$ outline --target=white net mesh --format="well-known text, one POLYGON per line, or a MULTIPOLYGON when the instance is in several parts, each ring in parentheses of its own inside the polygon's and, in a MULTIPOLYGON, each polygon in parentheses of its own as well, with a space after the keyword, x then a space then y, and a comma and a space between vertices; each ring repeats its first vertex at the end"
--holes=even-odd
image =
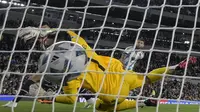
MULTIPOLYGON (((145 52, 144 58, 136 63, 133 70, 146 76, 151 70, 162 67, 175 65, 185 59, 188 61, 190 56, 197 56, 197 64, 190 66, 186 66, 184 70, 177 70, 170 75, 165 73, 161 74, 154 74, 164 76, 157 82, 144 87, 145 80, 141 87, 130 90, 133 93, 129 96, 119 96, 126 80, 127 69, 124 73, 119 73, 122 77, 119 82, 119 90, 116 95, 109 94, 102 92, 103 90, 107 74, 111 74, 109 70, 111 59, 107 68, 103 72, 104 76, 100 85, 93 95, 98 99, 100 95, 116 97, 112 105, 115 112, 120 101, 120 97, 126 97, 137 102, 135 107, 129 111, 143 111, 139 106, 139 100, 152 99, 158 100, 158 105, 152 111, 161 112, 165 112, 165 108, 172 108, 174 111, 179 112, 184 107, 179 104, 199 104, 199 89, 199 48, 200 50, 199 41, 199 1, 197 0, 125 0, 127 1, 119 0, 70 0, 62 1, 44 0, 40 1, 22 0, 0 0, 0 18, 1 22, 0 45, 0 77, 1 81, 0 86, 0 101, 6 99, 12 95, 15 97, 31 98, 31 108, 29 111, 33 112, 37 110, 37 102, 38 98, 43 98, 46 94, 42 88, 42 96, 41 91, 37 91, 33 88, 29 90, 35 95, 19 95, 24 82, 32 75, 36 73, 37 69, 37 62, 40 55, 41 51, 37 50, 37 43, 35 40, 34 45, 26 45, 27 50, 23 50, 19 43, 19 31, 29 26, 35 27, 41 31, 45 29, 41 27, 47 22, 51 28, 56 28, 57 32, 56 37, 60 31, 72 30, 85 39, 86 41, 97 54, 116 58, 120 59, 122 53, 127 46, 134 46, 133 51, 141 51, 145 52), (145 48, 141 50, 136 49, 136 44, 139 39, 145 41, 145 48), (170 107, 166 104, 176 104, 170 107)), ((54 95, 49 95, 54 97, 54 102, 57 95, 66 96, 74 95, 78 96, 74 104, 70 108, 73 112, 80 111, 80 102, 85 98, 81 97, 86 93, 68 94, 62 94, 62 86, 52 85, 56 94, 54 95)), ((66 108, 57 108, 57 104, 53 102, 51 111, 53 112, 62 110, 66 108)), ((41 88, 44 76, 36 87, 41 88)), ((89 110, 84 111, 95 111, 95 106, 89 110)), ((196 111, 200 111, 199 107, 195 105, 196 111)), ((85 79, 87 73, 87 69, 83 79, 85 79)), ((81 87, 86 82, 81 82, 81 87)), ((113 73, 117 74, 118 71, 113 71, 113 73)), ((93 72, 102 73, 98 71, 91 71, 93 72)), ((93 56, 89 60, 90 64, 93 56)), ((78 91, 82 91, 80 87, 78 91)), ((90 96, 90 93, 85 94, 90 96)), ((12 107, 12 112, 15 110, 12 107)), ((95 102, 95 105, 99 102, 95 102)))

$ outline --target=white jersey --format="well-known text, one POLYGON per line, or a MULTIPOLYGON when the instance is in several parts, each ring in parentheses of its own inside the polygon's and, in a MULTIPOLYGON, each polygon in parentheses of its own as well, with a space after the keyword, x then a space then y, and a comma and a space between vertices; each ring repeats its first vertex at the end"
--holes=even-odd
POLYGON ((141 51, 136 52, 138 51, 136 51, 131 53, 131 58, 132 58, 130 62, 128 63, 127 64, 126 69, 129 70, 133 70, 134 67, 136 62, 138 61, 136 60, 143 59, 144 55, 145 54, 141 51))

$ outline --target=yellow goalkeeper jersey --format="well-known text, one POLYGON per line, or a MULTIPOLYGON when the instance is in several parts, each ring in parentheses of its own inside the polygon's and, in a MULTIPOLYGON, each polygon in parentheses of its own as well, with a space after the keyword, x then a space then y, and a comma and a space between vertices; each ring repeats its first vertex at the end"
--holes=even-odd
MULTIPOLYGON (((67 31, 67 32, 72 38, 73 36, 72 41, 76 42, 81 45, 86 49, 86 53, 89 58, 91 57, 91 61, 88 65, 86 69, 87 71, 86 73, 82 73, 79 77, 69 82, 67 82, 67 86, 62 87, 65 94, 77 94, 78 90, 78 88, 82 87, 87 89, 94 93, 99 92, 101 94, 97 97, 99 98, 105 103, 110 104, 114 104, 116 99, 116 94, 117 96, 118 94, 122 97, 119 97, 118 103, 123 102, 128 95, 130 90, 141 86, 144 77, 140 75, 137 75, 137 73, 130 71, 125 71, 122 64, 119 60, 110 57, 97 55, 96 53, 92 51, 92 50, 83 38, 80 37, 75 33, 71 31, 67 31)), ((62 96, 62 101, 59 97, 55 97, 57 102, 66 103, 72 103, 76 100, 76 96, 70 96, 70 95, 65 97, 65 99, 64 100, 62 96)))

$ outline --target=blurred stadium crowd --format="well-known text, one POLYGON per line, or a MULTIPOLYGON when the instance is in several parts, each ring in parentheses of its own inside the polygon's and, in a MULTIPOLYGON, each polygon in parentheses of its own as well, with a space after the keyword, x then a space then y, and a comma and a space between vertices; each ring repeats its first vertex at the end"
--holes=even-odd
MULTIPOLYGON (((195 7, 190 8, 186 7, 185 7, 181 9, 181 14, 190 15, 195 15, 195 7)), ((147 0, 134 0, 133 4, 136 5, 143 7, 146 7, 147 5, 147 0)), ((198 0, 183 0, 182 3, 182 5, 196 5, 198 2, 198 0)), ((162 5, 164 0, 151 0, 150 2, 150 6, 160 6, 162 5)), ((177 5, 176 6, 180 4, 180 0, 166 0, 166 4, 169 5, 175 5, 173 6, 177 5)), ((165 10, 169 12, 177 13, 178 12, 177 8, 168 7, 167 6, 165 10)), ((126 0, 124 1, 128 1, 130 0, 126 0)), ((122 0, 118 0, 120 1, 122 0)))
MULTIPOLYGON (((6 53, 4 52, 0 52, 0 76, 1 82, 3 89, 1 94, 7 94, 11 95, 17 92, 23 75, 25 75, 25 72, 31 73, 35 73, 37 70, 37 60, 40 54, 38 53, 31 53, 30 59, 27 61, 27 53, 14 53, 11 59, 11 52, 6 53), (4 72, 8 69, 7 67, 10 63, 9 71, 14 73, 4 75, 4 72), (28 61, 27 70, 25 66, 28 61)), ((163 90, 160 95, 161 82, 156 83, 144 88, 142 94, 144 96, 151 96, 152 91, 156 91, 154 97, 161 95, 162 98, 172 99, 176 99, 181 95, 181 99, 190 100, 200 100, 200 83, 195 83, 192 81, 187 81, 184 83, 183 90, 181 87, 183 80, 178 78, 168 77, 164 80, 163 86, 163 90), (180 94, 181 91, 182 89, 182 94, 180 94)), ((167 53, 153 52, 151 58, 148 71, 159 67, 163 67, 167 65, 169 55, 170 57, 169 65, 173 65, 178 63, 187 57, 186 55, 173 53, 170 55, 167 53)), ((0 50, 7 51, 12 51, 15 39, 15 36, 4 34, 4 38, 0 42, 0 50)), ((149 52, 145 52, 145 57, 136 64, 134 70, 137 72, 145 72, 148 64, 149 52)), ((168 34, 168 36, 164 36, 165 34, 162 35, 162 31, 160 36, 154 45, 164 48, 169 48, 172 42, 162 41, 158 40, 171 40, 171 34, 168 34), (166 37, 170 37, 169 39, 166 37)), ((186 76, 200 77, 200 59, 198 56, 198 63, 194 66, 189 66, 189 69, 187 71, 186 76)), ((155 38, 148 38, 150 37, 154 37, 155 32, 149 31, 142 31, 140 37, 141 39, 145 41, 145 44, 151 46, 155 38)), ((129 44, 135 41, 136 33, 128 31, 119 42, 129 43, 129 44)), ((115 33, 119 35, 119 31, 113 31, 112 34, 104 33, 101 39, 107 41, 107 40, 116 42, 118 38, 117 39, 115 33)), ((83 33, 83 37, 84 37, 88 40, 95 40, 98 35, 98 30, 96 31, 91 31, 83 33)), ((21 22, 20 20, 8 20, 6 24, 6 28, 17 28, 21 22)), ((174 44, 173 48, 181 50, 188 50, 190 44, 174 44)), ((40 25, 31 20, 25 20, 23 23, 23 27, 28 26, 34 26, 36 27, 40 25)), ((195 8, 184 8, 184 15, 195 15, 195 8)), ((140 6, 145 6, 147 0, 134 0, 134 4, 140 6)), ((183 4, 188 5, 192 5, 196 4, 198 0, 183 0, 183 4)), ((160 5, 164 2, 161 0, 151 0, 151 5, 160 5)), ((103 55, 110 56, 112 51, 99 51, 96 53, 103 55)), ((167 0, 166 4, 175 5, 180 4, 175 0, 167 0)), ((121 54, 121 51, 117 51, 113 54, 115 58, 120 58, 121 54)), ((59 25, 54 22, 47 21, 51 27, 56 27, 59 25)), ((141 89, 137 89, 131 94, 135 96, 139 94, 140 90, 141 89)), ((179 71, 173 74, 182 76, 184 73, 183 71, 179 71)), ((172 8, 168 7, 168 11, 171 12, 171 11, 175 13, 177 11, 172 8)), ((123 3, 128 4, 131 0, 123 0, 123 3)), ((97 47, 103 49, 110 47, 102 46, 97 47)), ((122 2, 122 0, 113 0, 116 2, 122 2)), ((184 41, 180 38, 175 41, 184 41)), ((0 20, 3 20, 3 15, 1 15, 0 20)), ((15 49, 20 49, 17 45, 15 49)), ((29 77, 27 75, 24 80, 25 80, 29 77)), ((1 21, 0 25, 4 24, 1 21)))

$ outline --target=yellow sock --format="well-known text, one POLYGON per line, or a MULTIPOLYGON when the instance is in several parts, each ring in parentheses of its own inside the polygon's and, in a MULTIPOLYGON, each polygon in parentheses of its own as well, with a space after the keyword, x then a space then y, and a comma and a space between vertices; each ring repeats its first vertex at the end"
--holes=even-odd
POLYGON ((167 68, 168 67, 164 67, 162 68, 155 69, 150 72, 149 73, 147 76, 150 80, 151 82, 152 83, 157 81, 161 79, 163 76, 159 74, 162 74, 166 72, 167 73, 169 73, 171 69, 167 68), (159 75, 156 75, 157 74, 159 75))

